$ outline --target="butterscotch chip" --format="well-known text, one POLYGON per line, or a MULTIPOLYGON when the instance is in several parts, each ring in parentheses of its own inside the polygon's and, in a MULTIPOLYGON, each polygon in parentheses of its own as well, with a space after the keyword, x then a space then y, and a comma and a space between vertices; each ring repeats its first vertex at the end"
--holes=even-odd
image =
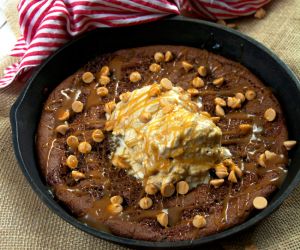
POLYGON ((159 63, 159 62, 163 62, 165 59, 165 58, 163 54, 164 53, 158 52, 157 51, 154 55, 154 60, 159 63))
POLYGON ((251 130, 252 132, 252 125, 250 124, 240 124, 239 127, 240 131, 244 134, 246 134, 250 132, 251 130))
POLYGON ((240 93, 236 93, 235 96, 237 98, 241 100, 241 102, 244 102, 245 100, 245 95, 244 94, 239 92, 240 93))
POLYGON ((218 123, 220 121, 220 117, 211 117, 211 119, 214 123, 218 123))
POLYGON ((126 93, 122 93, 119 97, 121 101, 126 103, 127 102, 128 102, 131 96, 131 92, 124 92, 126 93))
POLYGON ((162 212, 161 214, 160 212, 157 216, 157 220, 160 224, 161 226, 166 227, 167 227, 168 223, 168 215, 166 213, 162 212))
POLYGON ((65 121, 69 119, 70 115, 70 111, 68 109, 63 112, 64 113, 59 114, 58 119, 58 120, 63 121, 65 121))
POLYGON ((224 183, 224 179, 214 179, 210 181, 210 183, 213 187, 214 185, 214 188, 218 188, 224 183))
POLYGON ((107 121, 105 123, 105 131, 112 131, 114 127, 115 121, 111 120, 107 121))
POLYGON ((168 62, 172 60, 173 59, 173 55, 171 51, 167 51, 165 54, 165 62, 168 62))
POLYGON ((73 135, 72 135, 68 137, 66 141, 67 145, 72 148, 77 148, 79 144, 79 141, 77 137, 73 135))
POLYGON ((194 88, 191 88, 186 91, 192 96, 196 96, 199 95, 199 91, 198 90, 194 88))
POLYGON ((259 196, 257 198, 256 196, 253 200, 253 206, 257 209, 263 209, 267 207, 268 203, 267 199, 265 197, 259 196))
POLYGON ((110 70, 108 66, 103 66, 100 71, 100 76, 108 76, 110 74, 110 70))
POLYGON ((123 210, 123 206, 121 204, 113 203, 111 204, 109 204, 107 208, 108 211, 113 214, 118 214, 122 212, 123 210))
POLYGON ((206 226, 206 220, 204 216, 200 215, 196 215, 193 219, 192 223, 194 227, 198 228, 202 228, 206 226))
POLYGON ((260 154, 257 160, 257 161, 260 166, 265 168, 266 166, 266 157, 264 153, 262 154, 260 154))
POLYGON ((245 94, 246 99, 250 101, 251 100, 255 99, 256 97, 256 93, 252 90, 247 90, 245 94))
POLYGON ((200 114, 209 118, 212 116, 208 113, 209 112, 204 111, 201 111, 200 114))
POLYGON ((123 202, 123 197, 119 196, 121 195, 115 195, 117 196, 112 196, 110 199, 111 203, 116 204, 122 204, 123 202))
POLYGON ((219 77, 221 78, 218 78, 214 80, 213 81, 213 85, 217 86, 221 86, 224 82, 224 77, 219 77))
POLYGON ((158 190, 156 186, 154 184, 150 183, 151 184, 147 184, 145 187, 145 192, 150 195, 152 195, 156 194, 158 190))
POLYGON ((112 159, 112 164, 117 167, 124 169, 126 169, 130 168, 130 166, 126 161, 125 159, 117 155, 114 155, 112 159))
POLYGON ((182 61, 182 66, 186 72, 189 72, 193 67, 193 65, 185 61, 182 61))
POLYGON ((74 101, 72 104, 72 109, 75 113, 79 113, 82 112, 84 106, 82 102, 80 101, 74 101))
POLYGON ((101 85, 107 85, 110 81, 110 77, 106 76, 103 75, 102 77, 101 75, 99 81, 101 85))
POLYGON ((139 120, 144 123, 146 123, 150 121, 152 117, 151 113, 149 112, 145 112, 145 111, 142 113, 141 114, 139 117, 139 120))
POLYGON ((232 108, 235 109, 240 108, 241 106, 241 100, 235 97, 228 97, 227 100, 227 106, 232 108))
POLYGON ((159 95, 161 91, 159 87, 160 86, 155 85, 151 87, 148 94, 149 94, 150 97, 154 97, 159 95))
POLYGON ((192 84, 195 88, 199 88, 204 86, 204 82, 200 77, 196 77, 192 80, 192 84))
POLYGON ((237 179, 234 171, 232 169, 229 174, 228 179, 230 182, 237 183, 237 179))
POLYGON ((266 11, 262 8, 261 8, 257 10, 254 15, 255 18, 260 19, 264 18, 266 15, 266 11))
POLYGON ((166 183, 168 184, 163 184, 161 187, 161 194, 165 197, 169 197, 173 195, 175 191, 175 186, 171 183, 166 183))
POLYGON ((77 157, 74 155, 69 155, 66 161, 66 164, 69 168, 74 169, 77 167, 78 163, 77 157))
POLYGON ((63 125, 58 125, 55 129, 56 132, 61 134, 64 135, 65 135, 68 130, 69 130, 69 126, 66 124, 61 124, 63 125))
POLYGON ((290 140, 283 142, 284 147, 288 150, 291 150, 297 143, 297 141, 293 140, 290 140))
POLYGON ((222 179, 228 176, 228 171, 226 167, 223 163, 220 163, 215 166, 215 171, 217 172, 215 172, 218 177, 218 178, 222 179))
POLYGON ((81 180, 79 179, 84 179, 85 178, 85 174, 79 171, 73 170, 71 173, 72 178, 76 181, 81 180))
POLYGON ((78 147, 78 151, 81 153, 85 154, 91 152, 92 147, 91 144, 85 141, 80 143, 79 143, 78 147))
POLYGON ((221 116, 221 117, 225 116, 225 112, 223 108, 219 105, 216 105, 215 110, 216 115, 221 116))
POLYGON ((214 100, 214 101, 216 105, 221 105, 219 106, 225 107, 226 105, 226 101, 223 99, 219 97, 216 97, 214 100))
POLYGON ((160 82, 160 86, 161 85, 163 89, 167 90, 171 90, 173 86, 172 82, 167 78, 162 78, 160 82))
POLYGON ((198 68, 198 72, 200 76, 205 77, 207 74, 207 70, 205 66, 201 66, 198 68))
POLYGON ((97 96, 98 95, 102 97, 107 96, 109 91, 108 90, 106 87, 100 87, 96 89, 97 96))
POLYGON ((153 202, 151 198, 147 197, 143 197, 139 202, 139 206, 143 209, 149 209, 153 204, 153 202))
POLYGON ((264 116, 264 117, 267 121, 271 121, 270 122, 275 120, 276 116, 276 112, 273 108, 269 108, 265 111, 264 116))
POLYGON ((102 142, 104 140, 104 136, 103 132, 99 129, 95 129, 92 134, 92 137, 93 141, 98 142, 102 142))
POLYGON ((178 193, 183 195, 188 193, 189 189, 189 184, 185 181, 179 181, 176 185, 177 194, 178 193))
POLYGON ((161 66, 158 64, 154 63, 150 65, 149 68, 150 71, 156 73, 160 71, 161 70, 161 66))
POLYGON ((109 114, 111 114, 114 110, 116 106, 116 103, 113 101, 109 101, 111 102, 106 103, 104 107, 105 112, 109 114))
POLYGON ((84 83, 90 83, 95 79, 94 75, 90 72, 86 72, 82 75, 82 79, 84 83))
POLYGON ((136 72, 132 72, 129 77, 129 80, 134 83, 140 81, 142 78, 139 72, 135 71, 136 72))

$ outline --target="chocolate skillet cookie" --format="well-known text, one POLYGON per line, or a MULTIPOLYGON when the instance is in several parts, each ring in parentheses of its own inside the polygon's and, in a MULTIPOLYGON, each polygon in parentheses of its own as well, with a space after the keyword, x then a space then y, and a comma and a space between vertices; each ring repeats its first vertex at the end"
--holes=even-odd
POLYGON ((94 227, 120 236, 151 241, 164 241, 190 240, 216 233, 243 222, 254 209, 264 209, 267 205, 267 199, 280 185, 286 175, 287 153, 297 142, 289 140, 281 107, 271 91, 242 65, 206 51, 182 46, 151 46, 124 50, 99 56, 60 84, 50 95, 44 106, 37 133, 36 149, 42 173, 58 201, 83 222, 94 227))

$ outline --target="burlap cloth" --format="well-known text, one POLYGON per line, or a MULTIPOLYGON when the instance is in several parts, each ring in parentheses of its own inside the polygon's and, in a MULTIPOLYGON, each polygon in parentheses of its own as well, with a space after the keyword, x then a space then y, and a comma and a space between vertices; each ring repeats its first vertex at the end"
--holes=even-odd
MULTIPOLYGON (((11 131, 8 117, 10 108, 22 88, 22 84, 16 83, 0 92, 0 203, 0 249, 80 249, 127 249, 96 238, 78 230, 64 221, 47 208, 35 194, 27 182, 18 166, 13 152, 11 138, 11 131)), ((296 74, 300 77, 300 0, 274 0, 267 8, 267 15, 265 19, 259 20, 248 18, 238 20, 239 30, 258 40, 270 48, 291 67, 296 74)), ((259 249, 300 249, 300 187, 298 187, 289 197, 276 212, 254 228, 244 233, 212 246, 212 249, 244 249, 251 244, 255 245, 259 249)), ((8 23, 17 35, 19 31, 17 23, 16 0, 9 0, 7 4, 3 6, 8 23)), ((13 59, 6 57, 0 63, 0 77, 4 67, 12 63, 13 59)), ((1 37, 0 41, 5 38, 1 37)))

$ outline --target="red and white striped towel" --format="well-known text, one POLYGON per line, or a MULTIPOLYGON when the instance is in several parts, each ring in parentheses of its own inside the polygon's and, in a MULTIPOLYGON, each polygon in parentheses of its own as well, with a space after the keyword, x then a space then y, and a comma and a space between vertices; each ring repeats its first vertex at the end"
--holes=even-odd
POLYGON ((16 57, 20 57, 20 60, 6 69, 4 77, 0 81, 0 88, 6 87, 16 78, 22 79, 30 74, 30 70, 37 66, 54 51, 75 36, 89 30, 100 27, 109 27, 133 25, 156 20, 172 14, 182 14, 205 19, 226 19, 253 14, 258 9, 269 2, 270 0, 45 0, 44 0, 21 0, 18 6, 19 20, 22 35, 18 40, 10 55, 16 57))

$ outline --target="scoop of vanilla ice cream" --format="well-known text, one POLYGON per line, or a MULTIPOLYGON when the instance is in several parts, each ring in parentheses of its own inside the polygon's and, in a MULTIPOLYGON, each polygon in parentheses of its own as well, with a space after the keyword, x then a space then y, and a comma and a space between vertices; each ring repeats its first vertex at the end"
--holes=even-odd
POLYGON ((208 170, 213 167, 218 162, 231 156, 229 150, 221 146, 221 140, 222 132, 209 117, 200 114, 198 104, 192 101, 189 94, 180 87, 174 87, 167 91, 162 91, 158 94, 153 96, 152 93, 153 88, 162 89, 158 84, 152 84, 133 91, 130 95, 128 100, 118 102, 112 114, 107 114, 107 118, 114 121, 113 138, 118 145, 112 157, 122 162, 121 166, 126 166, 128 173, 143 181, 144 185, 151 183, 155 185, 159 188, 163 183, 174 183, 180 180, 186 180, 190 185, 190 187, 194 187, 201 183, 207 183, 208 179, 208 170), (147 113, 147 120, 140 118, 147 113))

